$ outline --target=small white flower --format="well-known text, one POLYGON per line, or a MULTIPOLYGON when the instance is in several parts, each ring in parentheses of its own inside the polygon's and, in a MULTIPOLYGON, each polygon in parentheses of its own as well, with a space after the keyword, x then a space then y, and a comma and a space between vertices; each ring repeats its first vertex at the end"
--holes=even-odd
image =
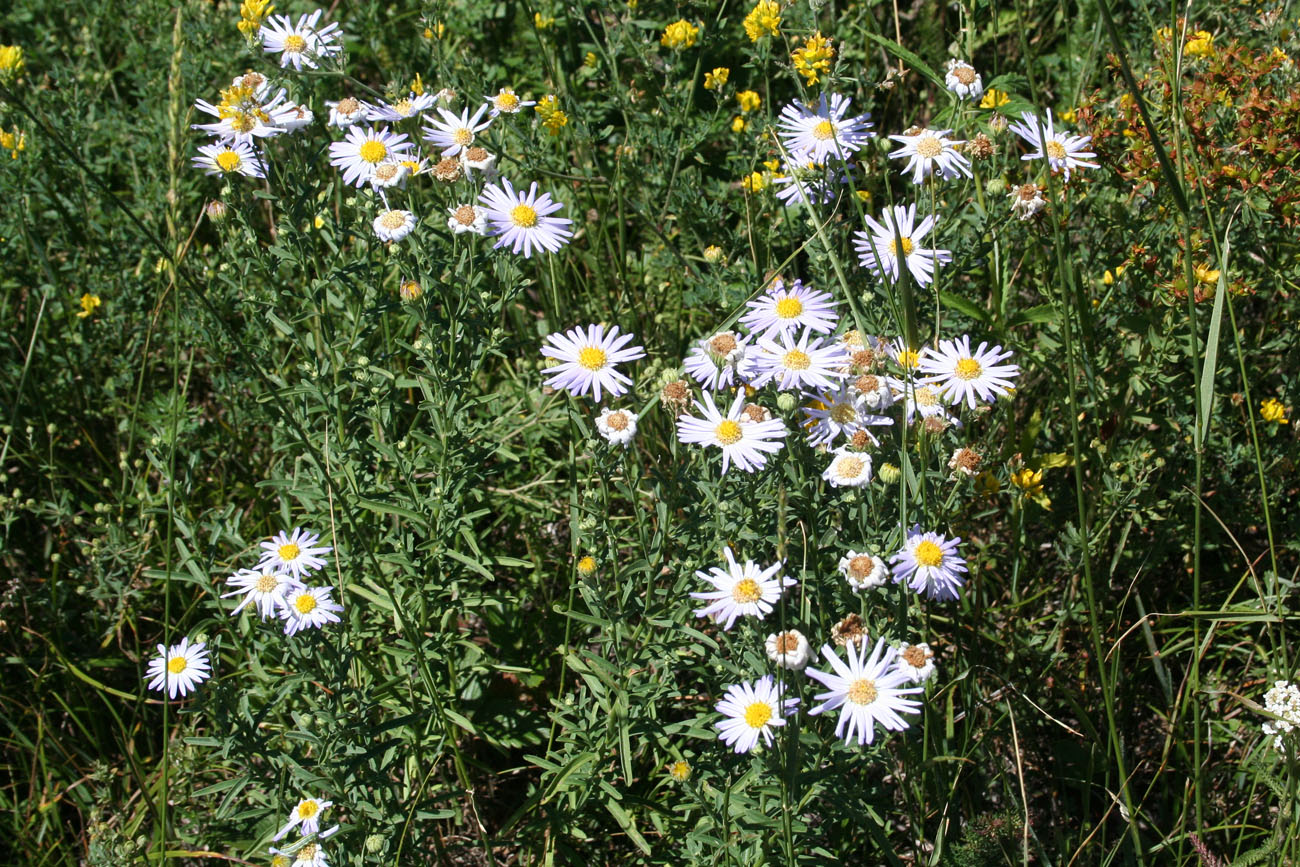
POLYGON ((299 826, 299 833, 304 836, 318 832, 321 815, 325 809, 333 806, 332 802, 308 797, 300 800, 291 811, 289 820, 271 840, 277 841, 285 837, 295 826, 299 826))
POLYGON ((1042 188, 1038 185, 1031 182, 1014 187, 1008 197, 1012 199, 1012 212, 1021 221, 1029 220, 1044 209, 1047 203, 1042 194, 1042 188))
POLYGON ((480 122, 488 106, 480 106, 473 116, 469 116, 469 109, 465 107, 459 117, 445 108, 438 107, 437 112, 441 119, 432 119, 430 125, 423 128, 423 139, 440 148, 443 157, 455 156, 473 144, 478 133, 488 128, 491 119, 480 122))
POLYGON ((317 25, 324 11, 318 9, 311 13, 300 16, 296 26, 285 15, 273 16, 261 27, 259 33, 265 53, 279 53, 281 69, 292 63, 296 71, 300 71, 304 65, 312 69, 317 69, 317 60, 338 54, 343 47, 335 42, 341 37, 336 22, 318 30, 317 25))
POLYGON ((890 580, 890 572, 884 561, 879 557, 872 554, 850 550, 838 563, 839 569, 854 592, 860 592, 885 585, 890 580))
POLYGON ((386 127, 378 130, 366 128, 353 127, 348 130, 344 141, 331 143, 329 147, 331 165, 342 169, 344 183, 351 184, 359 188, 369 182, 377 166, 402 159, 413 146, 405 134, 390 133, 386 127))
POLYGON ((334 602, 330 597, 332 591, 331 587, 301 587, 291 591, 286 598, 285 604, 281 606, 279 614, 285 622, 284 633, 291 636, 306 628, 321 628, 328 623, 340 622, 337 612, 343 611, 343 605, 334 602))
POLYGON ((962 60, 953 58, 949 60, 946 68, 945 87, 964 99, 977 100, 982 97, 984 90, 981 76, 970 64, 962 60))
POLYGON ((962 574, 968 571, 965 560, 958 552, 960 537, 949 539, 936 532, 923 532, 917 524, 907 534, 902 548, 891 559, 895 584, 906 581, 913 591, 937 601, 957 600, 964 581, 962 574))
POLYGON ((187 636, 181 642, 168 648, 161 644, 157 645, 158 655, 149 662, 145 675, 150 689, 166 691, 171 699, 189 694, 201 683, 211 676, 208 653, 203 642, 190 644, 187 636))
POLYGON ((423 111, 432 106, 435 100, 433 94, 416 94, 412 91, 409 96, 400 98, 393 103, 380 102, 376 105, 368 105, 367 120, 374 122, 386 121, 395 123, 418 115, 423 111))
POLYGON ((840 318, 835 309, 835 304, 829 292, 817 291, 797 280, 788 286, 781 280, 776 279, 766 293, 745 303, 749 311, 740 319, 740 324, 756 334, 765 337, 773 337, 802 330, 827 334, 833 332, 840 318))
POLYGON ((516 114, 524 108, 535 105, 535 101, 520 99, 512 88, 501 88, 496 96, 487 98, 487 102, 491 106, 490 117, 496 117, 503 113, 516 114))
POLYGON ((260 561, 255 568, 260 569, 269 567, 277 571, 289 573, 298 580, 325 566, 327 562, 323 555, 332 551, 331 547, 317 545, 321 536, 299 527, 295 527, 291 535, 283 531, 273 536, 270 541, 259 543, 263 551, 260 561))
POLYGON ((914 385, 905 381, 899 380, 894 383, 900 397, 904 399, 904 417, 906 424, 911 424, 919 416, 922 420, 937 417, 953 424, 959 428, 963 426, 961 421, 944 407, 939 391, 932 385, 914 385))
POLYGON ((480 235, 487 235, 487 210, 467 203, 448 208, 449 218, 447 222, 448 226, 456 235, 468 232, 480 235))
POLYGON ((926 177, 937 172, 939 177, 946 180, 964 175, 969 178, 973 177, 968 160, 955 146, 964 144, 964 140, 952 140, 946 137, 950 129, 935 130, 925 129, 914 135, 892 135, 888 137, 903 146, 889 154, 890 159, 907 157, 908 162, 902 171, 904 175, 911 174, 913 183, 920 184, 926 177))
POLYGON ((235 616, 245 607, 251 604, 255 605, 263 620, 275 616, 276 608, 285 603, 287 593, 301 586, 300 582, 289 573, 276 571, 270 568, 242 569, 227 579, 226 583, 237 588, 221 596, 225 598, 242 594, 244 598, 230 614, 235 616))
POLYGON ((923 691, 921 687, 900 688, 908 677, 894 666, 895 650, 885 648, 884 638, 878 640, 869 659, 865 658, 868 639, 864 634, 862 641, 847 646, 847 665, 830 645, 823 645, 822 654, 833 670, 829 672, 808 668, 805 674, 826 686, 829 690, 815 696, 813 700, 824 702, 808 712, 813 716, 830 710, 840 709, 835 734, 850 743, 856 738, 859 745, 872 744, 877 724, 889 731, 902 731, 910 726, 901 715, 920 713, 921 703, 903 697, 923 691))
POLYGON ((892 283, 899 280, 899 261, 903 261, 920 287, 930 285, 936 267, 951 262, 952 256, 949 250, 921 248, 918 243, 938 224, 935 216, 927 216, 916 224, 916 204, 906 206, 896 205, 885 211, 879 223, 869 216, 865 217, 869 231, 854 232, 854 247, 858 251, 860 264, 876 274, 884 273, 892 283))
POLYGON ((1265 734, 1273 737, 1274 746, 1283 756, 1288 755, 1287 741, 1294 737, 1294 733, 1300 726, 1300 687, 1283 680, 1277 680, 1264 697, 1264 710, 1278 718, 1264 723, 1262 729, 1265 734))
POLYGON ((594 400, 600 403, 603 391, 613 397, 623 396, 632 380, 616 369, 615 365, 643 358, 646 354, 642 346, 625 347, 635 338, 631 333, 620 334, 619 326, 615 325, 606 333, 604 324, 588 325, 585 334, 581 328, 573 328, 567 332, 548 335, 541 350, 542 356, 559 360, 560 364, 546 369, 545 385, 566 390, 577 398, 591 392, 594 400))
POLYGON ((460 157, 461 166, 467 177, 471 176, 473 171, 480 171, 490 180, 498 176, 495 167, 496 156, 480 146, 471 146, 461 152, 460 157))
POLYGON ((872 480, 872 461, 870 455, 863 452, 856 452, 841 448, 835 451, 831 463, 821 476, 833 487, 862 487, 872 480))
POLYGON ((418 221, 412 212, 399 209, 390 209, 382 212, 375 218, 373 225, 376 235, 382 240, 388 242, 395 242, 400 241, 409 235, 418 221))
POLYGON ((198 147, 199 156, 192 158, 193 167, 202 169, 208 175, 225 175, 236 174, 250 177, 265 178, 265 168, 260 157, 249 142, 236 141, 220 142, 198 147))
POLYGON ((780 139, 791 159, 798 163, 814 162, 823 163, 832 158, 843 159, 863 146, 872 135, 869 112, 856 117, 846 117, 851 100, 839 94, 822 94, 816 107, 793 102, 783 107, 778 122, 780 139))
POLYGON ((969 408, 974 409, 978 398, 987 403, 994 403, 998 397, 1006 395, 1014 386, 1013 379, 1019 375, 1019 367, 1014 364, 1003 364, 1014 354, 1009 350, 1004 351, 1000 345, 991 347, 983 340, 975 350, 971 350, 969 336, 964 335, 955 340, 941 340, 938 349, 928 347, 923 351, 919 366, 921 373, 929 375, 919 383, 937 385, 941 394, 952 404, 965 402, 969 408))
POLYGON ((295 103, 290 102, 277 110, 272 119, 275 124, 286 132, 291 132, 309 126, 314 120, 314 114, 308 107, 295 103))
POLYGON ((328 125, 343 128, 347 128, 364 120, 369 110, 369 105, 352 97, 347 97, 335 102, 327 101, 326 105, 330 110, 328 125))
POLYGON ((767 636, 765 643, 765 650, 769 660, 780 668, 799 671, 805 668, 812 659, 811 647, 805 636, 797 630, 789 630, 781 633, 774 633, 767 636))
POLYGON ((773 743, 772 728, 786 725, 785 717, 793 715, 799 699, 782 699, 784 687, 768 675, 750 683, 743 683, 729 686, 724 697, 716 706, 716 710, 726 718, 715 726, 719 732, 719 739, 739 753, 750 753, 758 744, 760 736, 768 747, 773 743))
POLYGON ((1052 171, 1063 173, 1065 182, 1069 181, 1071 168, 1098 168, 1098 163, 1088 162, 1083 158, 1094 158, 1096 153, 1084 150, 1091 140, 1091 136, 1077 136, 1053 129, 1052 111, 1048 108, 1046 122, 1042 123, 1033 112, 1022 112, 1022 122, 1012 123, 1008 128, 1034 148, 1033 152, 1021 156, 1024 161, 1046 158, 1052 171))
POLYGON ((606 407, 596 419, 596 426, 601 435, 611 444, 626 446, 636 434, 638 415, 628 410, 617 410, 606 407))
POLYGON ((406 180, 409 172, 404 164, 395 161, 382 163, 374 168, 370 181, 372 188, 376 190, 382 190, 397 187, 405 187, 406 180))
POLYGON ((684 363, 685 369, 703 388, 714 391, 730 388, 747 374, 747 339, 730 330, 699 340, 684 363))
POLYGON ((933 651, 927 643, 922 643, 910 645, 905 642, 899 642, 895 647, 897 654, 895 661, 897 668, 906 675, 912 683, 924 683, 934 675, 936 670, 933 651))
POLYGON ((780 391, 811 388, 832 389, 846 376, 844 369, 851 360, 840 341, 832 341, 823 346, 822 338, 811 338, 811 331, 805 331, 796 342, 790 334, 780 334, 777 339, 759 338, 757 344, 758 352, 753 355, 753 374, 750 385, 758 389, 772 381, 780 391))
POLYGON ((713 585, 714 590, 689 594, 693 598, 708 601, 709 605, 694 612, 697 617, 712 617, 721 623, 724 630, 730 630, 736 619, 742 616, 750 616, 763 619, 780 599, 786 588, 798 584, 795 580, 786 576, 775 577, 785 567, 781 561, 763 569, 754 561, 748 560, 742 565, 737 562, 729 546, 723 551, 727 562, 725 569, 713 567, 707 572, 697 570, 696 577, 713 585))
POLYGON ((719 447, 722 451, 722 474, 733 463, 746 472, 755 472, 766 466, 767 456, 783 449, 782 439, 789 433, 780 419, 757 421, 747 418, 745 411, 746 393, 741 388, 725 417, 718 409, 710 392, 703 393, 703 402, 695 401, 694 405, 704 418, 682 415, 678 420, 678 440, 683 443, 719 447))

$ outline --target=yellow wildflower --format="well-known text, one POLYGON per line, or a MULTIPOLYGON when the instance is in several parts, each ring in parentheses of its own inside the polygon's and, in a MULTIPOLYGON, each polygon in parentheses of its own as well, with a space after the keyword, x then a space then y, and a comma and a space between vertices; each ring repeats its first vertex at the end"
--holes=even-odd
POLYGON ((599 63, 599 57, 593 52, 588 51, 584 57, 584 67, 595 69, 599 63))
POLYGON ((425 91, 424 85, 421 76, 418 72, 415 77, 411 82, 409 86, 410 91, 417 95, 423 95, 425 91))
POLYGON ((660 40, 662 46, 675 50, 693 47, 696 42, 700 29, 685 20, 681 19, 667 26, 660 40))
POLYGON ((8 46, 0 45, 0 80, 10 81, 18 76, 25 68, 23 49, 19 46, 8 46))
POLYGON ((743 133, 747 127, 747 122, 741 115, 736 115, 731 123, 731 131, 734 133, 743 133))
POLYGON ((539 12, 534 14, 534 20, 535 28, 539 30, 546 30, 552 27, 555 23, 555 18, 546 16, 539 12))
POLYGON ((762 173, 758 172, 754 172, 742 179, 742 186, 747 192, 754 193, 759 192, 765 188, 767 184, 766 179, 762 173))
POLYGON ((819 83, 821 74, 829 72, 831 59, 836 55, 830 41, 818 31, 813 36, 806 39, 803 46, 793 52, 791 56, 795 68, 805 79, 810 86, 819 83))
POLYGON ((444 22, 438 21, 431 27, 426 27, 423 32, 423 38, 430 40, 437 38, 440 39, 445 35, 446 30, 446 26, 444 22))
POLYGON ((1010 102, 1010 96, 1005 92, 991 88, 985 92, 980 104, 980 108, 985 109, 996 109, 1010 102))
POLYGON ((1265 400, 1261 401, 1260 412, 1261 416, 1265 421, 1277 424, 1289 424, 1289 420, 1285 416, 1285 409, 1282 403, 1273 397, 1265 400))
POLYGON ((243 0, 240 7, 240 13, 241 19, 237 25, 240 32, 250 39, 256 36, 263 22, 275 8, 268 0, 243 0))
POLYGON ((423 294, 423 288, 419 282, 411 279, 407 279, 402 281, 399 286, 399 294, 403 301, 412 303, 419 300, 423 294))
POLYGON ((718 67, 705 74, 704 87, 707 90, 719 90, 727 83, 729 76, 729 68, 723 67, 718 67))
POLYGON ((673 779, 678 782, 685 782, 690 778, 692 769, 689 763, 684 760, 678 760, 668 766, 668 772, 673 779))
POLYGON ((1041 470, 1034 470, 1027 467, 1013 473, 1010 481, 1025 492, 1025 496, 1030 497, 1034 494, 1042 492, 1042 478, 1043 474, 1041 470))
POLYGON ((1197 265, 1194 269, 1195 278, 1198 282, 1208 284, 1216 284, 1220 276, 1220 271, 1211 269, 1208 265, 1197 265))
POLYGON ((744 18, 743 26, 752 43, 763 37, 777 35, 779 26, 781 22, 780 6, 772 0, 760 0, 744 18))
POLYGON ((984 495, 991 495, 997 493, 1000 487, 1000 483, 996 475, 989 470, 983 470, 976 476, 975 483, 975 489, 977 493, 984 495))
POLYGON ((746 90, 737 93, 736 98, 742 113, 748 113, 759 108, 761 104, 761 98, 757 93, 751 90, 746 90))
POLYGON ((25 133, 15 127, 12 132, 6 132, 0 129, 0 149, 9 149, 12 159, 17 159, 20 152, 25 150, 25 133))
POLYGON ((764 161, 763 165, 769 173, 775 173, 781 166, 781 161, 775 159, 764 161))
POLYGON ((76 315, 80 318, 86 318, 92 315, 98 307, 102 306, 102 302, 99 296, 90 293, 86 293, 81 296, 80 303, 81 309, 76 315))
POLYGON ((560 131, 568 122, 568 115, 558 107, 558 98, 553 94, 549 94, 538 101, 534 109, 541 119, 541 123, 551 135, 558 135, 560 131))
POLYGON ((1108 286, 1114 284, 1114 276, 1111 270, 1107 269, 1104 273, 1102 279, 1102 283, 1108 286))
POLYGON ((1166 43, 1172 39, 1172 29, 1169 27, 1161 27, 1156 30, 1154 34, 1155 40, 1159 42, 1166 43))
POLYGON ((1213 35, 1206 31, 1200 30, 1195 33, 1192 38, 1188 40, 1184 47, 1184 54, 1196 57, 1202 57, 1207 56, 1213 52, 1213 35))
POLYGON ((595 573, 598 567, 597 561, 590 555, 586 555, 580 559, 576 565, 576 569, 579 575, 583 577, 588 577, 595 573))
POLYGON ((722 260, 723 256, 723 250, 719 247, 715 245, 710 245, 703 249, 703 257, 705 261, 711 264, 716 264, 722 260))
POLYGON ((1059 119, 1067 123, 1074 123, 1076 119, 1076 112, 1074 108, 1067 108, 1066 110, 1059 113, 1058 115, 1059 119))

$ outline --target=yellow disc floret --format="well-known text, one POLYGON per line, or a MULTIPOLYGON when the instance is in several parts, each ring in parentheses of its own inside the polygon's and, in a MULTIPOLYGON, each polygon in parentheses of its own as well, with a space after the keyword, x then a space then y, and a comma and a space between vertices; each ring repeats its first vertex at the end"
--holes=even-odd
POLYGON ((928 567, 938 567, 943 563, 944 555, 942 548, 931 540, 923 540, 915 547, 914 558, 918 565, 928 567))
POLYGON ((723 445, 732 445, 741 440, 743 436, 743 430, 741 426, 738 422, 729 419, 725 419, 715 427, 715 435, 718 441, 723 445))
POLYGON ((755 729, 761 728, 768 723, 772 716, 771 706, 765 702, 755 702, 747 707, 745 711, 744 717, 746 724, 755 729))

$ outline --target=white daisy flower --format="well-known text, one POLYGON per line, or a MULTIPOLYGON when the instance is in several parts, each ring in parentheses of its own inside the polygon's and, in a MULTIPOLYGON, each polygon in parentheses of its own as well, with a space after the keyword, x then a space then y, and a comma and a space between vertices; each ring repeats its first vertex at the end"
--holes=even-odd
POLYGON ((447 222, 449 227, 456 234, 470 232, 480 235, 487 235, 487 210, 467 203, 448 208, 449 218, 447 222))
POLYGON ((890 577, 890 572, 884 561, 879 557, 872 554, 850 550, 838 563, 839 569, 854 592, 860 592, 885 585, 890 577))
POLYGON ((401 162, 391 161, 375 166, 370 181, 371 187, 376 190, 383 190, 395 187, 404 188, 409 171, 401 162))
POLYGON ((868 453, 850 451, 844 448, 836 449, 831 463, 823 473, 821 477, 834 487, 862 487, 872 480, 872 459, 868 453))
POLYGON ((635 413, 627 410, 616 410, 605 407, 595 421, 598 430, 605 439, 612 444, 626 447, 636 433, 639 416, 635 413))
MULTIPOLYGON (((832 444, 840 434, 850 438, 858 431, 870 426, 893 425, 893 418, 867 412, 865 408, 865 399, 851 381, 843 381, 835 389, 823 389, 812 395, 814 401, 800 409, 807 418, 808 441, 813 447, 832 444)), ((878 445, 876 438, 868 432, 868 436, 873 445, 878 445)))
POLYGON ((158 656, 150 660, 146 672, 149 689, 166 691, 171 699, 189 694, 201 683, 211 676, 208 653, 203 642, 190 644, 187 636, 181 642, 168 648, 161 644, 157 645, 158 656))
POLYGON ((1021 221, 1029 220, 1045 208, 1047 203, 1043 196, 1043 188, 1033 183, 1026 183, 1013 188, 1008 196, 1012 201, 1011 209, 1013 214, 1021 221))
POLYGON ((279 611, 279 616, 285 621, 284 634, 291 636, 304 629, 324 627, 328 623, 338 623, 340 619, 336 612, 343 611, 343 606, 331 600, 332 587, 300 587, 290 591, 279 611))
POLYGON ((345 140, 331 143, 329 147, 330 164, 342 170, 344 182, 360 188, 369 182, 377 166, 389 162, 400 161, 413 146, 405 134, 390 133, 387 127, 379 129, 353 127, 348 130, 345 140))
POLYGON ((907 582, 913 591, 937 601, 955 600, 959 598, 958 590, 966 580, 959 573, 967 572, 966 562, 958 552, 960 537, 949 539, 936 532, 921 532, 919 525, 915 525, 907 534, 902 549, 892 557, 894 583, 907 582))
POLYGON ((259 35, 263 42, 264 53, 280 53, 280 65, 282 69, 292 63, 296 71, 300 71, 304 65, 312 69, 318 68, 316 60, 337 55, 342 49, 342 45, 336 43, 341 36, 338 23, 331 23, 322 29, 316 29, 324 10, 317 9, 312 13, 300 16, 296 26, 285 15, 273 16, 260 28, 259 35))
POLYGON ((460 157, 461 166, 467 177, 471 176, 473 171, 480 171, 490 180, 495 178, 498 174, 495 168, 496 156, 480 146, 471 146, 461 152, 460 157))
POLYGON ((952 261, 951 251, 920 248, 919 243, 937 224, 935 216, 927 216, 917 224, 915 203, 907 206, 896 205, 884 212, 882 223, 869 216, 865 218, 870 231, 858 231, 854 233, 854 246, 858 253, 860 264, 878 276, 882 269, 892 283, 899 279, 899 243, 901 239, 901 255, 913 277, 920 286, 927 286, 932 280, 935 267, 952 261))
POLYGON ((322 556, 332 551, 330 546, 317 546, 321 536, 299 527, 295 527, 291 534, 282 531, 272 537, 269 541, 260 543, 263 550, 257 569, 270 568, 274 570, 291 574, 298 580, 325 566, 328 561, 322 556))
POLYGON ((368 105, 366 119, 372 122, 386 121, 395 123, 416 116, 433 105, 435 100, 434 96, 430 94, 416 94, 412 92, 407 96, 401 98, 390 104, 382 101, 377 104, 368 105))
POLYGON ((914 135, 892 135, 888 137, 903 146, 889 154, 890 159, 908 157, 908 162, 902 171, 903 175, 911 174, 913 183, 918 185, 929 175, 937 172, 939 177, 946 180, 964 175, 969 178, 973 177, 968 160, 955 146, 964 144, 964 140, 952 140, 946 137, 952 129, 924 129, 914 135))
POLYGON ((922 420, 937 417, 959 428, 963 426, 959 418, 948 411, 943 403, 938 389, 931 385, 914 385, 903 382, 898 382, 898 395, 904 398, 904 422, 910 425, 919 416, 922 420))
POLYGON ((353 97, 346 97, 341 100, 332 102, 327 100, 326 105, 330 110, 328 121, 328 125, 345 129, 355 124, 365 120, 370 108, 367 104, 353 97))
POLYGON ((993 403, 1014 388, 1013 379, 1019 375, 1019 365, 1002 363, 1014 354, 1009 350, 1003 351, 999 344, 991 348, 983 340, 972 353, 969 336, 964 335, 957 339, 940 341, 938 349, 926 347, 920 362, 920 373, 929 374, 921 383, 938 385, 940 393, 951 403, 958 404, 964 402, 973 410, 976 405, 976 398, 988 403, 993 403))
POLYGON ((684 362, 685 369, 702 387, 714 391, 729 388, 744 378, 747 371, 747 339, 732 331, 724 331, 699 341, 684 362))
POLYGON ((617 370, 614 365, 646 357, 642 346, 625 347, 635 338, 632 333, 621 334, 616 324, 606 333, 604 324, 590 324, 585 331, 575 327, 564 333, 557 332, 545 337, 546 344, 541 349, 542 355, 562 362, 545 370, 547 377, 544 384, 550 387, 567 390, 572 396, 581 397, 590 391, 595 402, 602 401, 602 390, 613 398, 625 394, 632 380, 617 370))
POLYGON ((414 177, 419 175, 428 173, 427 161, 417 153, 414 152, 403 155, 397 162, 406 169, 408 177, 414 177))
POLYGON ((250 143, 255 139, 272 137, 285 132, 273 121, 273 115, 286 101, 286 92, 282 87, 271 99, 265 99, 269 89, 264 83, 259 85, 239 85, 222 91, 220 104, 214 105, 202 99, 196 100, 195 107, 201 111, 217 118, 217 122, 208 124, 195 124, 190 128, 204 131, 221 140, 233 140, 237 142, 250 143))
MULTIPOLYGON (((291 867, 330 867, 323 847, 317 842, 313 841, 291 851, 285 851, 272 847, 268 849, 273 856, 272 867, 278 867, 278 863, 282 863, 291 867), (284 859, 277 863, 276 859, 284 859)), ((322 839, 326 836, 322 834, 318 839, 322 839)))
POLYGON ((1091 140, 1091 136, 1070 135, 1064 131, 1054 131, 1052 113, 1048 108, 1046 123, 1042 123, 1033 112, 1022 112, 1022 122, 1010 124, 1008 128, 1036 150, 1021 157, 1024 161, 1046 158, 1052 171, 1063 173, 1065 182, 1069 181, 1071 169, 1080 168, 1099 168, 1098 164, 1084 160, 1097 156, 1094 152, 1084 150, 1091 140))
POLYGON ((765 651, 769 660, 779 668, 798 671, 803 670, 813 658, 809 642, 801 632, 793 630, 768 635, 765 642, 765 651))
POLYGON ((490 117, 496 117, 501 114, 516 114, 524 108, 535 105, 535 101, 520 99, 512 88, 501 88, 497 95, 486 99, 490 109, 490 117))
POLYGON ((442 149, 441 154, 445 157, 455 156, 474 143, 477 134, 488 128, 491 119, 480 122, 483 115, 487 110, 487 106, 480 106, 471 118, 468 108, 463 109, 460 117, 444 108, 438 107, 437 111, 442 120, 432 119, 430 125, 423 127, 423 139, 442 149))
POLYGON ((289 821, 277 833, 271 840, 277 841, 285 837, 294 827, 299 826, 299 832, 303 837, 318 832, 321 815, 325 809, 333 806, 332 802, 308 797, 300 800, 290 812, 289 821))
POLYGON ((768 454, 777 453, 784 445, 779 440, 787 435, 788 431, 781 419, 754 421, 745 417, 746 394, 742 388, 725 416, 717 409, 710 392, 703 393, 703 402, 695 401, 694 406, 704 417, 683 416, 678 419, 678 438, 681 443, 720 447, 722 451, 722 472, 724 475, 732 462, 745 471, 751 473, 764 468, 768 454))
POLYGON ((902 731, 909 727, 901 714, 919 714, 920 702, 903 697, 923 691, 921 687, 899 688, 908 678, 893 665, 896 652, 891 648, 886 650, 884 638, 879 639, 869 658, 865 658, 868 639, 864 636, 863 640, 847 647, 847 665, 830 645, 823 645, 822 654, 832 667, 831 673, 809 668, 805 674, 826 686, 829 691, 815 695, 814 700, 824 702, 808 712, 814 715, 839 708, 840 712, 835 733, 849 744, 856 738, 859 745, 872 744, 877 724, 889 731, 902 731))
POLYGON ((768 674, 751 683, 743 683, 729 686, 722 700, 716 706, 716 710, 726 718, 715 726, 719 732, 719 739, 739 753, 750 753, 758 744, 760 736, 769 748, 773 742, 772 728, 786 725, 785 717, 793 715, 799 699, 782 699, 784 685, 777 682, 768 674))
POLYGON ((778 124, 781 141, 792 159, 798 163, 813 162, 823 163, 834 156, 843 159, 860 148, 872 135, 869 113, 850 118, 846 116, 851 100, 839 94, 822 94, 816 108, 796 102, 789 103, 782 109, 778 124))
POLYGON ((225 582, 237 589, 222 595, 221 599, 243 594, 244 598, 230 614, 234 617, 245 607, 251 604, 255 605, 263 620, 275 616, 276 608, 285 603, 287 593, 302 585, 291 574, 268 568, 262 569, 240 569, 225 582))
POLYGON ((236 174, 250 177, 265 178, 265 168, 259 155, 248 142, 230 141, 205 145, 198 148, 199 156, 192 158, 193 167, 201 169, 208 175, 225 175, 236 174))
MULTIPOLYGON (((857 395, 864 409, 877 410, 886 409, 894 403, 894 393, 887 378, 871 374, 865 374, 848 381, 853 393, 857 395)), ((875 415, 863 415, 863 419, 878 419, 887 417, 875 415)), ((887 422, 870 421, 869 424, 884 424, 887 422)), ((892 419, 888 419, 888 423, 892 423, 892 419)))
POLYGON ((903 337, 897 337, 883 345, 887 357, 902 370, 905 378, 910 381, 916 375, 919 368, 923 350, 909 347, 903 337))
POLYGON ((783 166, 781 174, 775 175, 772 180, 776 195, 786 207, 810 203, 827 204, 834 201, 842 186, 848 182, 849 176, 843 169, 812 162, 797 164, 787 163, 783 166))
POLYGON ((805 331, 796 342, 789 333, 778 335, 778 341, 764 337, 757 339, 757 351, 753 357, 753 375, 749 383, 757 389, 771 382, 776 382, 778 390, 821 388, 834 389, 838 380, 846 376, 844 369, 851 361, 841 342, 832 341, 823 346, 822 338, 811 338, 811 331, 805 331))
POLYGON ((905 642, 900 642, 895 647, 897 655, 895 661, 897 669, 905 674, 912 683, 924 683, 934 675, 936 670, 933 651, 927 643, 922 643, 910 645, 905 642))
POLYGON ((949 60, 946 68, 945 85, 948 89, 964 99, 977 100, 982 97, 984 90, 982 79, 979 73, 968 63, 962 60, 953 58, 949 60))
POLYGON ((396 242, 400 241, 410 234, 417 222, 415 215, 410 211, 398 209, 390 209, 382 212, 376 217, 373 223, 373 227, 376 234, 381 240, 388 242, 396 242))
POLYGON ((500 236, 495 248, 509 245, 513 253, 529 258, 535 248, 554 253, 567 243, 573 234, 569 227, 572 223, 571 219, 548 216, 564 207, 561 203, 553 201, 549 193, 538 194, 536 182, 532 183, 527 193, 515 190, 508 179, 502 178, 499 184, 488 184, 481 193, 478 201, 487 208, 487 217, 493 236, 500 236))
POLYGON ((797 280, 788 286, 778 278, 764 294, 745 303, 749 310, 740 320, 740 324, 756 334, 766 337, 772 337, 805 329, 817 333, 830 333, 834 330, 840 318, 835 309, 836 303, 829 292, 817 291, 797 280))
POLYGON ((293 102, 289 102, 276 110, 272 118, 273 123, 286 132, 292 132, 310 125, 314 120, 314 113, 307 107, 293 102))
POLYGON ((780 561, 764 569, 752 560, 746 560, 743 566, 738 563, 730 547, 725 547, 724 554, 727 562, 726 570, 713 566, 708 572, 696 571, 696 577, 713 585, 715 590, 691 593, 692 598, 709 601, 707 606, 694 612, 697 617, 711 617, 721 623, 724 631, 729 630, 737 618, 748 615, 762 620, 780 599, 785 589, 798 583, 787 576, 775 577, 785 566, 780 561))

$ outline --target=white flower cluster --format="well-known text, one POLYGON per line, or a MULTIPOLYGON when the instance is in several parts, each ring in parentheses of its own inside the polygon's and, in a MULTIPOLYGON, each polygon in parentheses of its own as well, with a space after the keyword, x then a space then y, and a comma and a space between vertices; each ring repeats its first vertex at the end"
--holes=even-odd
POLYGON ((1294 732, 1300 729, 1300 686, 1278 679, 1264 697, 1264 709, 1277 718, 1263 724, 1262 728, 1265 734, 1272 736, 1275 748, 1284 755, 1288 755, 1287 742, 1294 737, 1294 732))
POLYGON ((320 831, 320 818, 325 809, 332 807, 334 802, 307 797, 300 800, 291 811, 289 820, 272 839, 277 843, 297 827, 300 837, 299 841, 283 849, 271 846, 269 852, 276 858, 292 859, 289 867, 329 867, 325 850, 318 842, 329 838, 341 827, 337 824, 324 831, 320 831))

